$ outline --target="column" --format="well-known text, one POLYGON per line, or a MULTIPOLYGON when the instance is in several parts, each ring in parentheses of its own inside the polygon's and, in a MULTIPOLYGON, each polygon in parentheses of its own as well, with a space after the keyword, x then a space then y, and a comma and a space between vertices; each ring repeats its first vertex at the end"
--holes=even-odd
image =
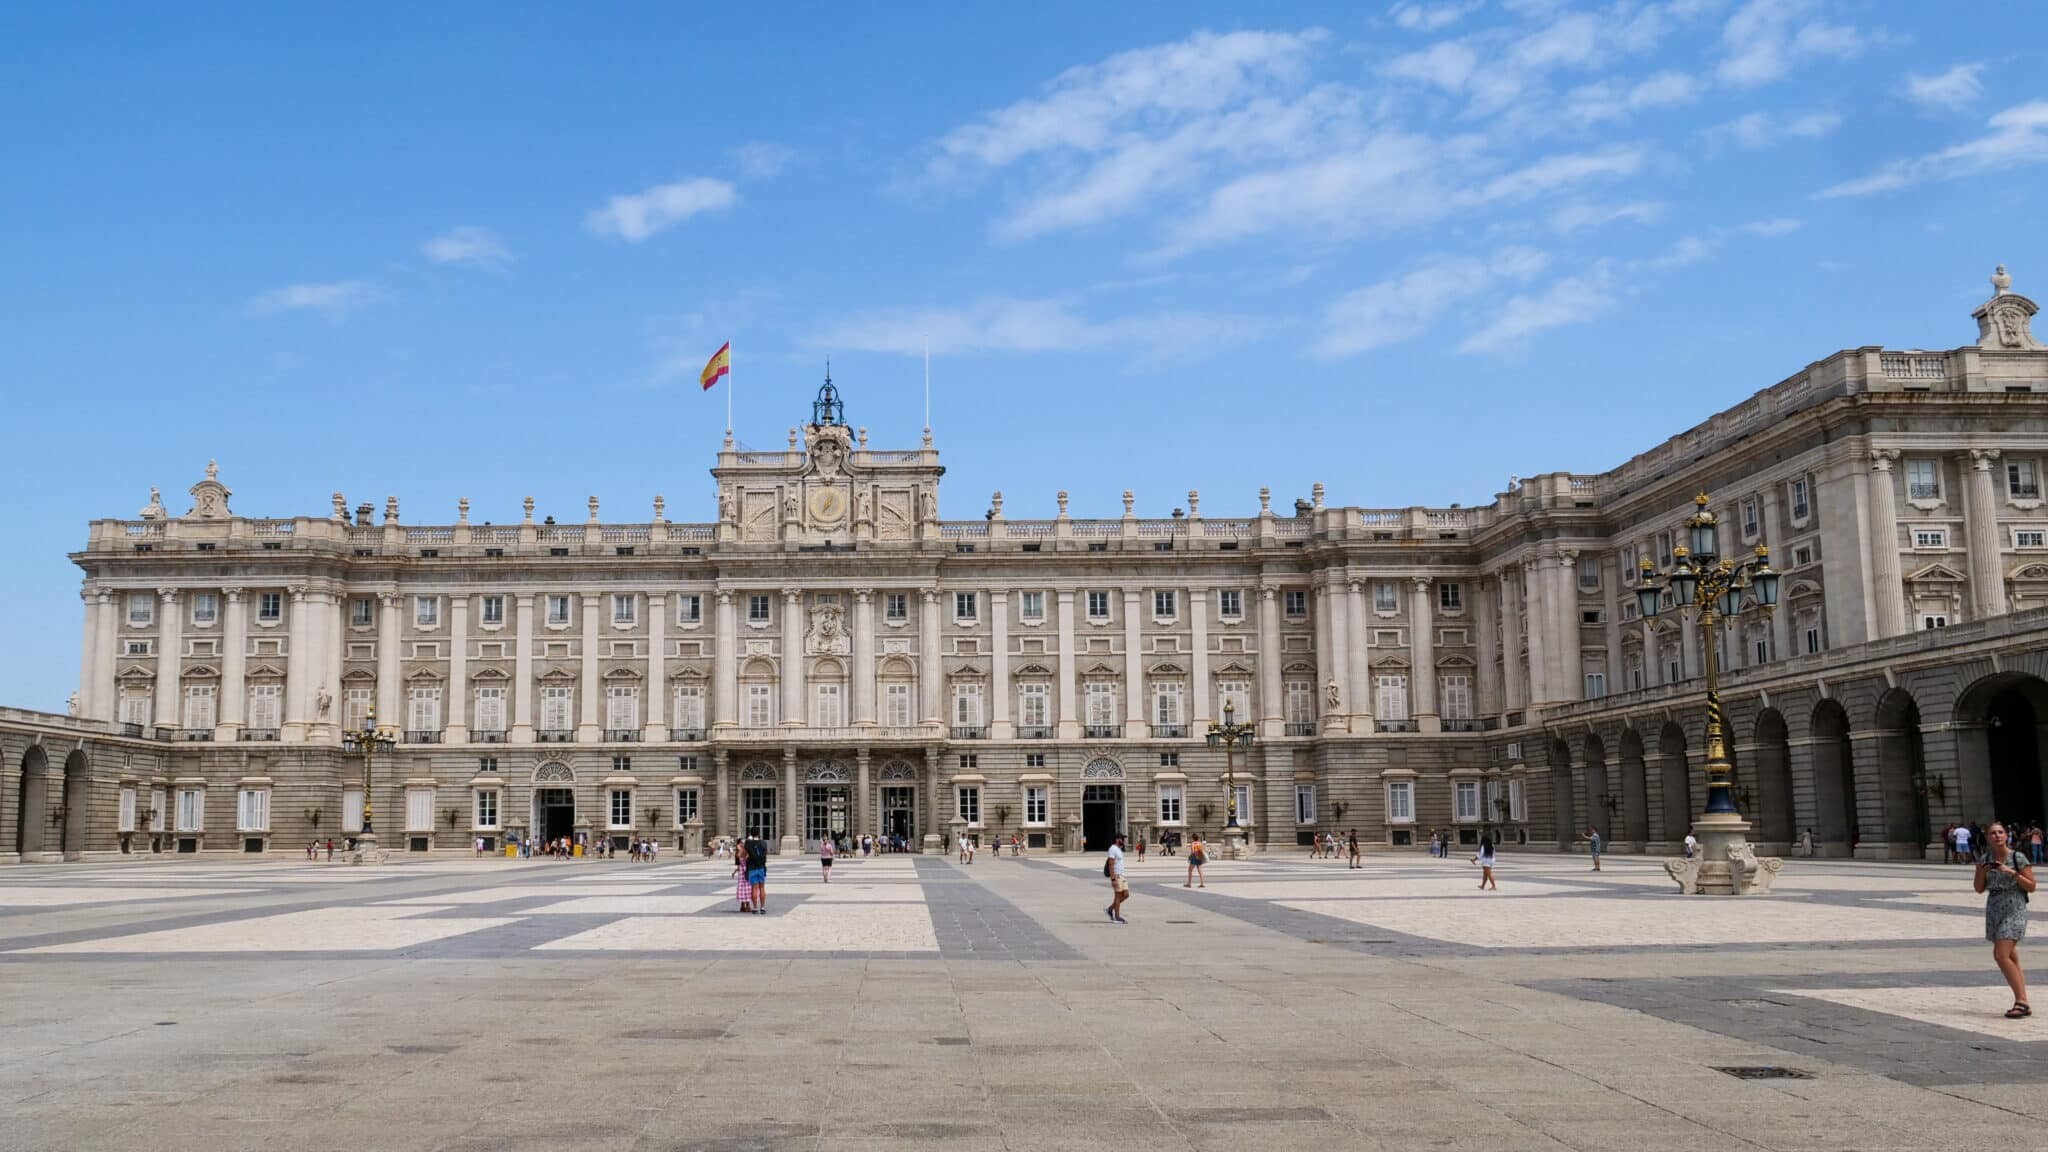
POLYGON ((1192 633, 1191 646, 1191 734, 1200 736, 1211 721, 1208 621, 1212 606, 1208 598, 1209 589, 1191 585, 1185 592, 1188 600, 1192 633))
POLYGON ((1977 449, 1969 452, 1971 469, 1967 477, 1967 542, 1973 618, 1982 619, 2007 613, 2002 556, 2004 542, 1999 532, 1997 521, 1998 501, 1993 471, 2000 454, 1998 450, 1977 449))
POLYGON ((322 719, 331 730, 323 728, 322 739, 331 739, 340 726, 343 703, 343 676, 345 664, 344 618, 348 609, 346 587, 342 586, 327 594, 325 599, 326 641, 323 647, 321 681, 328 689, 330 701, 329 714, 322 719))
POLYGON ((1499 607, 1499 645, 1501 657, 1502 691, 1500 709, 1503 713, 1519 709, 1525 702, 1520 634, 1513 590, 1520 583, 1520 568, 1512 566, 1501 569, 1496 578, 1499 607))
POLYGON ((1082 733, 1076 700, 1076 660, 1074 626, 1074 590, 1064 589, 1056 592, 1058 639, 1058 695, 1057 736, 1063 740, 1078 739, 1082 733))
MULTIPOLYGON (((399 706, 400 673, 399 646, 399 596, 393 591, 378 594, 377 686, 376 701, 377 724, 380 729, 391 730, 400 727, 401 721, 399 706)), ((522 645, 521 657, 526 656, 528 646, 522 645)), ((522 677, 522 690, 526 681, 522 677)))
POLYGON ((730 824, 732 818, 731 799, 729 783, 729 753, 722 748, 713 753, 716 807, 711 819, 707 823, 706 836, 732 835, 738 826, 730 824))
POLYGON ((1280 616, 1277 585, 1261 584, 1259 588, 1260 603, 1258 671, 1259 697, 1253 710, 1259 719, 1260 729, 1258 735, 1265 738, 1278 737, 1281 733, 1283 720, 1280 657, 1280 616))
MULTIPOLYGON (((176 727, 181 719, 178 710, 182 684, 182 625, 179 590, 167 587, 159 589, 159 628, 154 707, 156 727, 176 727)), ((298 644, 294 641, 290 652, 295 665, 298 658, 298 644)))
POLYGON ((1533 707, 1556 700, 1546 658, 1550 648, 1547 635, 1553 624, 1545 612, 1545 589, 1543 585, 1543 565, 1540 557, 1531 557, 1522 567, 1522 619, 1527 629, 1527 704, 1533 707))
POLYGON ((647 607, 649 627, 649 646, 646 677, 647 686, 643 722, 643 739, 650 742, 665 742, 669 737, 668 725, 672 712, 666 668, 667 650, 667 597, 659 592, 647 595, 647 607))
POLYGON ((95 685, 92 693, 93 711, 88 713, 94 720, 111 721, 116 718, 117 702, 116 680, 118 655, 115 651, 117 622, 124 607, 108 590, 97 593, 100 610, 97 619, 96 648, 100 654, 95 685))
POLYGON ((943 705, 944 678, 940 652, 940 592, 935 588, 925 588, 921 592, 919 693, 921 704, 920 724, 944 728, 946 721, 943 705))
POLYGON ((99 680, 100 650, 97 646, 102 595, 87 584, 81 590, 81 599, 84 606, 81 645, 80 681, 76 699, 77 715, 93 719, 97 712, 95 697, 99 680))
POLYGON ((737 726, 738 710, 737 687, 737 612, 733 591, 721 588, 716 592, 714 674, 714 727, 730 729, 737 726))
POLYGON ((222 670, 216 741, 235 741, 244 723, 247 632, 246 602, 240 587, 227 587, 222 590, 224 606, 222 670))
POLYGON ((801 850, 803 829, 804 801, 798 790, 797 763, 797 753, 795 747, 784 747, 783 752, 784 782, 783 799, 784 834, 781 847, 784 854, 792 854, 801 850))
POLYGON ((1437 732, 1441 730, 1437 700, 1437 672, 1434 649, 1433 606, 1431 602, 1432 582, 1428 577, 1416 577, 1411 580, 1410 597, 1410 644, 1413 679, 1413 694, 1417 730, 1423 732, 1437 732))
POLYGON ((1681 675, 1687 679, 1698 678, 1702 673, 1700 636, 1697 615, 1680 607, 1681 625, 1681 675))
MULTIPOLYGON (((1772 661, 1780 661, 1792 656, 1790 638, 1790 612, 1784 601, 1784 594, 1789 589, 1790 579, 1782 579, 1780 583, 1781 606, 1772 613, 1768 623, 1772 661)), ((1773 485, 1764 490, 1762 497, 1762 543, 1772 545, 1772 567, 1780 569, 1789 562, 1789 556, 1782 554, 1775 545, 1774 528, 1779 522, 1779 486, 1773 485)))
POLYGON ((1487 592, 1483 577, 1473 583, 1478 633, 1478 669, 1475 679, 1475 716, 1483 717, 1496 714, 1504 710, 1500 702, 1499 681, 1500 671, 1495 661, 1499 654, 1500 639, 1497 634, 1497 606, 1494 597, 1487 592))
POLYGON ((311 740, 326 738, 326 725, 331 721, 338 678, 329 680, 329 667, 333 662, 330 646, 334 632, 332 611, 336 601, 330 592, 309 590, 300 606, 304 614, 303 624, 293 621, 297 634, 306 640, 307 653, 302 666, 305 672, 305 738, 311 740), (323 693, 327 696, 328 710, 323 714, 320 706, 323 693))
POLYGON ((1008 594, 1007 589, 991 588, 988 594, 990 611, 992 615, 992 656, 990 733, 991 739, 1006 740, 1014 737, 1010 713, 1009 642, 1009 617, 1008 594))
POLYGON ((807 721, 807 710, 805 706, 802 591, 795 588, 783 588, 783 605, 780 676, 781 722, 783 726, 803 726, 807 721))
POLYGON ((1346 621, 1344 645, 1348 667, 1346 690, 1352 732, 1362 734, 1374 731, 1372 712, 1372 687, 1366 631, 1368 623, 1362 580, 1351 579, 1346 582, 1346 621))
POLYGON ((1883 639, 1909 630, 1900 565, 1895 489, 1892 466, 1900 453, 1892 449, 1873 449, 1870 454, 1872 467, 1869 482, 1870 503, 1868 544, 1871 558, 1876 630, 1873 639, 1883 639))
POLYGON ((600 602, 601 594, 585 588, 578 593, 582 614, 582 633, 580 647, 579 719, 576 740, 580 742, 596 742, 600 737, 599 693, 600 689, 598 650, 601 640, 600 602))
POLYGON ((878 810, 870 797, 871 777, 871 753, 869 747, 863 746, 856 749, 856 789, 851 816, 850 830, 856 838, 864 834, 879 834, 879 826, 871 827, 869 814, 878 810))
POLYGON ((1141 627, 1144 611, 1141 591, 1126 589, 1123 594, 1125 710, 1123 727, 1126 738, 1143 739, 1149 731, 1149 715, 1146 708, 1141 627))
POLYGON ((924 852, 942 854, 946 851, 945 832, 951 817, 951 809, 943 803, 943 782, 941 778, 939 749, 936 745, 925 748, 925 776, 928 786, 927 810, 921 823, 924 829, 921 839, 924 852))
POLYGON ((855 589, 852 637, 854 662, 853 681, 851 688, 853 723, 857 726, 872 726, 876 724, 876 662, 872 589, 855 589))
POLYGON ((1341 677, 1337 664, 1339 657, 1333 636, 1342 595, 1325 582, 1318 582, 1311 588, 1317 680, 1313 694, 1319 731, 1335 731, 1341 727, 1341 677), (1330 708, 1326 696, 1327 686, 1339 681, 1340 705, 1337 709, 1330 708))
POLYGON ((286 622, 287 666, 283 706, 284 713, 281 739, 288 741, 304 741, 311 713, 312 691, 311 677, 317 664, 314 660, 312 611, 308 604, 307 588, 303 585, 289 586, 289 615, 286 622))
POLYGON ((1568 550, 1560 553, 1554 569, 1553 583, 1558 614, 1560 667, 1559 672, 1559 699, 1569 701, 1584 698, 1583 649, 1576 567, 1579 552, 1568 550))
POLYGON ((1607 692, 1616 693, 1625 690, 1619 595, 1632 592, 1622 586, 1619 553, 1610 553, 1602 559, 1603 571, 1601 605, 1606 655, 1607 692))
POLYGON ((534 738, 533 726, 532 637, 534 594, 520 593, 515 596, 514 674, 510 688, 512 711, 511 743, 532 743, 534 738))
POLYGON ((467 595, 456 594, 450 596, 450 651, 448 696, 445 713, 445 741, 454 744, 467 743, 467 706, 469 694, 469 683, 467 677, 468 639, 470 599, 467 595))
POLYGON ((1664 683, 1663 655, 1660 650, 1659 635, 1651 620, 1645 618, 1642 623, 1645 687, 1659 686, 1664 683))

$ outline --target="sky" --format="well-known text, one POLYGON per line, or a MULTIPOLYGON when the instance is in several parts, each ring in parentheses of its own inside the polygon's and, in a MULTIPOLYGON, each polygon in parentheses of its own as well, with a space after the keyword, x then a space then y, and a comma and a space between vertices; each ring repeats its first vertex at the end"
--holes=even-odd
POLYGON ((1969 343, 1994 264, 2008 264, 2016 291, 2048 296, 2041 181, 2048 168, 2047 5, 1795 0, 1406 0, 1390 4, 1175 4, 17 5, 0 7, 0 373, 10 433, 0 459, 0 703, 59 710, 76 683, 82 610, 72 563, 93 517, 132 517, 156 484, 177 514, 210 458, 245 516, 325 515, 336 490, 353 504, 398 495, 405 522, 516 520, 528 494, 542 515, 645 522, 658 492, 675 520, 710 520, 727 394, 696 386, 705 359, 731 339, 736 435, 752 447, 781 446, 827 370, 877 449, 918 444, 929 346, 931 424, 946 467, 941 515, 974 519, 1000 489, 1011 518, 1049 517, 1063 488, 1077 517, 1171 512, 1196 487, 1210 516, 1251 515, 1263 485, 1282 509, 1320 480, 1333 503, 1371 507, 1488 503, 1513 474, 1605 470, 1843 347, 1949 348, 1969 343))

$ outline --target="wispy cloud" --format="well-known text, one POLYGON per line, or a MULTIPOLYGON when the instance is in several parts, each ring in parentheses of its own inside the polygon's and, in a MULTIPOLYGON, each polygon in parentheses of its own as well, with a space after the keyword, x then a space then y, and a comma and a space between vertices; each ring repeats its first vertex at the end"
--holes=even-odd
POLYGON ((1470 257, 1442 257, 1430 260, 1409 273, 1357 289, 1332 302, 1322 317, 1320 336, 1309 352, 1318 359, 1340 359, 1423 335, 1446 311, 1487 291, 1503 280, 1525 281, 1538 274, 1547 264, 1546 254, 1527 248, 1508 248, 1485 261, 1470 257))
POLYGON ((1453 2, 1425 3, 1408 0, 1395 5, 1389 13, 1395 24, 1406 30, 1422 32, 1435 32, 1451 25, 1482 6, 1483 0, 1460 0, 1453 2))
POLYGON ((1505 302, 1486 325, 1463 341, 1458 347, 1460 352, 1494 354, 1512 349, 1538 333, 1565 326, 1592 322, 1615 305, 1614 296, 1600 275, 1562 278, 1540 292, 1518 295, 1505 302))
POLYGON ((1749 0, 1730 16, 1723 28, 1722 40, 1725 53, 1715 72, 1720 81, 1735 88, 1761 87, 1782 77, 1800 60, 1817 57, 1848 59, 1860 53, 1865 39, 1853 26, 1829 24, 1812 16, 1815 6, 1810 0, 1749 0))
POLYGON ((1909 74, 1903 84, 1903 92, 1909 100, 1923 107, 1944 110, 1955 110, 1973 102, 1983 95, 1984 89, 1978 77, 1984 66, 1980 62, 1957 65, 1937 75, 1909 74))
POLYGON ((742 173, 751 179, 762 180, 772 179, 786 169, 797 158, 794 149, 779 143, 767 141, 752 141, 735 148, 732 154, 742 173))
POLYGON ((1789 116, 1776 115, 1760 111, 1749 113, 1707 129, 1705 135, 1709 140, 1730 142, 1742 148, 1757 149, 1777 144, 1789 138, 1814 139, 1829 135, 1841 125, 1842 117, 1833 111, 1820 110, 1789 116))
POLYGON ((1665 205, 1652 201, 1617 204, 1605 204, 1580 202, 1563 205, 1551 213, 1548 224, 1556 232, 1569 234, 1601 227, 1615 222, 1653 223, 1662 218, 1665 205))
POLYGON ((1565 113, 1584 125, 1625 120, 1639 111, 1683 105, 1697 100, 1704 86, 1692 76, 1677 70, 1658 73, 1632 84, 1624 81, 1604 80, 1572 90, 1565 98, 1565 113))
POLYGON ((1119 347, 1131 354, 1133 367, 1144 368, 1197 359, 1264 336, 1274 322, 1257 316, 1203 312, 1161 312, 1098 320, 1085 317, 1064 300, 990 297, 962 307, 948 307, 872 310, 846 316, 824 328, 810 343, 817 347, 913 355, 925 350, 953 355, 1054 353, 1119 347))
POLYGON ((476 268, 487 271, 504 271, 515 261, 516 257, 496 234, 481 227, 461 226, 430 239, 421 246, 422 252, 432 263, 476 268))
POLYGON ((264 292, 250 299, 245 306, 247 312, 254 315, 306 312, 317 314, 331 323, 339 323, 350 313, 382 298, 383 290, 370 281, 352 280, 336 282, 300 282, 264 292))
POLYGON ((1798 230, 1804 225, 1800 219, 1785 217, 1778 217, 1749 222, 1740 226, 1740 231, 1753 236, 1764 238, 1773 238, 1786 235, 1798 230))
POLYGON ((1817 194, 1819 198, 1855 197, 1896 190, 1931 181, 1956 179, 2048 161, 2048 101, 2033 101, 2006 109, 1989 118, 1987 134, 1922 156, 1894 161, 1863 177, 1831 186, 1817 194))
POLYGON ((604 206, 586 215, 585 227, 600 236, 615 236, 630 243, 638 243, 703 213, 721 211, 737 203, 738 195, 732 183, 716 178, 699 177, 650 188, 638 193, 613 196, 604 206))

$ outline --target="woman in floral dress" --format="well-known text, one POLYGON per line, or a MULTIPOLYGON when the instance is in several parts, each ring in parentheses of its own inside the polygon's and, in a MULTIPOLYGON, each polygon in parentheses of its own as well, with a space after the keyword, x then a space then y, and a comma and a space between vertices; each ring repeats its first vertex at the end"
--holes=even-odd
POLYGON ((2026 930, 2028 894, 2036 887, 2031 861, 2013 843, 2007 826, 1994 822, 1987 830, 1988 845, 1984 854, 1975 865, 1974 890, 1986 894, 1986 938, 1994 944, 1994 960, 2014 995, 2014 1005, 2004 1015, 2011 1020, 2031 1016, 2024 975, 2016 949, 2026 930))

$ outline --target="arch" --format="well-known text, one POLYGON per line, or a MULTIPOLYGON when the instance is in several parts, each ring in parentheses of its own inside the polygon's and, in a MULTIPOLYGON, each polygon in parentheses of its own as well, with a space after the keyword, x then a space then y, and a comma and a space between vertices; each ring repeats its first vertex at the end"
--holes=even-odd
POLYGON ((1623 731, 1620 744, 1619 765, 1622 801, 1623 839, 1641 845, 1649 840, 1648 793, 1642 735, 1632 727, 1623 731))
POLYGON ((1126 777, 1123 767, 1115 761, 1107 757, 1097 757, 1089 762, 1082 770, 1082 780, 1122 780, 1126 777))
POLYGON ((40 744, 30 746, 24 753, 18 777, 15 851, 24 859, 43 851, 46 816, 48 767, 46 753, 40 744))
POLYGON ((573 784, 575 780, 574 770, 561 761, 550 760, 538 764, 532 773, 532 784, 573 784))
POLYGON ((1659 734, 1659 749, 1661 757, 1659 789, 1660 805, 1659 839, 1669 843, 1681 842, 1692 826, 1692 806, 1686 736, 1683 728, 1674 721, 1665 723, 1659 734))
POLYGON ((877 676, 883 678, 910 678, 914 676, 914 668, 908 658, 899 654, 892 654, 883 657, 877 666, 877 676))
POLYGON ((1604 742, 1597 733, 1588 733, 1583 748, 1586 778, 1586 794, 1590 808, 1590 818, 1592 825, 1607 842, 1613 840, 1612 817, 1620 803, 1610 786, 1606 763, 1604 742))
POLYGON ((1875 716, 1877 735, 1878 777, 1886 836, 1892 858, 1920 858, 1932 836, 1930 814, 1927 807, 1925 764, 1919 705, 1909 692, 1897 687, 1889 689, 1879 699, 1875 716))
POLYGON ((756 655, 747 659, 741 666, 738 672, 740 678, 768 679, 775 677, 775 663, 770 657, 756 655))
POLYGON ((917 776, 916 770, 908 761, 896 760, 882 765, 877 778, 884 782, 914 781, 917 776))
POLYGON ((1852 848, 1861 839, 1854 787, 1854 768, 1847 713, 1840 703, 1832 699, 1823 699, 1817 703, 1811 720, 1814 786, 1819 838, 1824 843, 1840 844, 1852 848))
POLYGON ((842 660, 832 656, 824 656, 813 659, 811 674, 812 678, 841 679, 847 675, 845 664, 842 660))
POLYGON ((773 765, 764 761, 756 761, 745 766, 740 772, 739 779, 742 783, 761 785, 773 785, 779 781, 780 775, 773 765))
POLYGON ((67 860, 81 859, 85 847, 87 823, 90 804, 90 761, 81 747, 73 751, 64 761, 62 789, 62 819, 59 830, 59 850, 67 860))
POLYGON ((1553 806, 1553 836, 1561 850, 1568 850, 1577 838, 1577 830, 1574 790, 1570 761, 1571 757, 1569 745, 1560 737, 1550 742, 1550 782, 1553 806))
POLYGON ((1962 819, 1972 821, 2042 822, 2048 811, 2048 731, 2048 681, 2026 673, 2011 672, 1989 675, 1969 684, 1955 705, 1959 783, 1958 803, 1962 819))
POLYGON ((1795 837, 1788 726, 1782 714, 1774 708, 1765 708, 1758 715, 1754 730, 1754 786, 1747 816, 1758 825, 1761 840, 1788 843, 1795 837))

